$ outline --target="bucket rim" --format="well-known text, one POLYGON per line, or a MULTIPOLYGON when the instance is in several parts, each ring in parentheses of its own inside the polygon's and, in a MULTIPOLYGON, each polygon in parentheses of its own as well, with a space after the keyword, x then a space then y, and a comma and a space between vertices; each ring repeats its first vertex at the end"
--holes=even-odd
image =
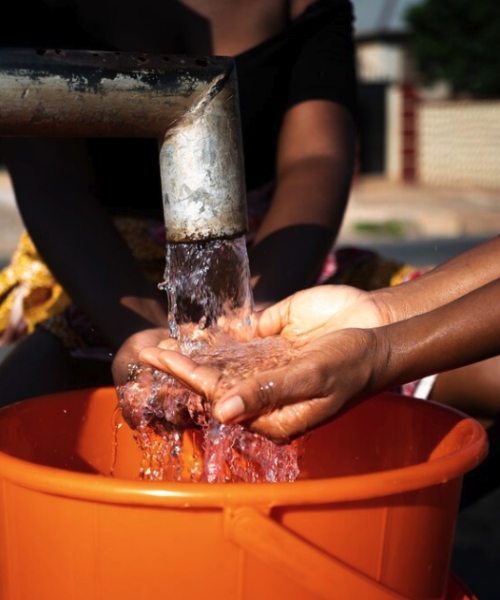
MULTIPOLYGON (((0 479, 4 479, 21 487, 51 495, 109 504, 159 507, 210 508, 231 508, 249 505, 270 508, 281 506, 313 505, 372 500, 442 484, 462 476, 481 462, 488 452, 487 436, 482 426, 474 419, 452 408, 402 395, 387 392, 373 397, 391 397, 396 401, 422 402, 435 410, 456 413, 457 422, 468 428, 470 437, 465 446, 456 451, 424 463, 373 473, 297 481, 289 483, 246 483, 228 484, 206 483, 148 482, 110 477, 105 475, 82 473, 36 464, 0 451, 0 479)), ((69 392, 82 396, 105 393, 114 388, 97 388, 69 392)), ((37 401, 41 397, 23 402, 37 401)))

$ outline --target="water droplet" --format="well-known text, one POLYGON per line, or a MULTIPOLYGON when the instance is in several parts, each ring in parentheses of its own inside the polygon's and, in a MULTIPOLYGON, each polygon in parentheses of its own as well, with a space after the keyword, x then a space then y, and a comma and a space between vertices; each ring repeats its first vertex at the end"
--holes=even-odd
MULTIPOLYGON (((211 405, 166 374, 146 365, 130 365, 128 383, 118 389, 120 407, 128 422, 136 431, 135 438, 143 453, 139 478, 146 480, 228 482, 294 481, 298 474, 298 445, 280 447, 238 425, 223 426, 212 418, 211 405), (190 431, 196 433, 188 435, 187 446, 184 437, 190 431)), ((219 369, 223 376, 221 387, 230 387, 235 378, 245 378, 258 371, 286 363, 294 355, 291 346, 279 338, 251 339, 251 315, 253 305, 245 241, 241 238, 236 240, 214 240, 209 242, 167 245, 165 280, 159 287, 166 292, 169 309, 169 329, 183 351, 199 362, 219 369), (241 335, 246 328, 247 335, 241 335)), ((272 388, 275 382, 268 382, 265 387, 272 388)))

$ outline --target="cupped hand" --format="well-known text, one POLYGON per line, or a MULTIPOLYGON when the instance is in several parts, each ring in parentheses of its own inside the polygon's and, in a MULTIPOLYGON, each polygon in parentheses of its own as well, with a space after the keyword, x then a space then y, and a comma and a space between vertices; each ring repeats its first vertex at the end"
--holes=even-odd
POLYGON ((260 337, 266 337, 272 335, 280 335, 301 346, 321 336, 345 328, 371 328, 380 326, 388 323, 389 319, 384 312, 383 306, 377 303, 373 294, 349 286, 327 285, 308 289, 297 293, 253 316, 254 324, 253 328, 254 334, 260 337))
POLYGON ((140 360, 171 374, 189 388, 213 403, 212 412, 216 419, 225 424, 241 423, 251 431, 263 435, 276 443, 286 443, 330 420, 339 410, 353 402, 374 394, 378 390, 373 388, 374 376, 380 363, 384 361, 384 353, 377 345, 377 338, 373 331, 368 329, 344 329, 320 337, 304 345, 293 360, 285 366, 262 372, 243 380, 227 381, 218 369, 205 365, 200 365, 188 357, 173 351, 156 348, 145 348, 140 354, 140 360))
POLYGON ((119 349, 112 363, 112 373, 115 385, 119 386, 123 385, 127 382, 130 366, 139 362, 139 354, 142 349, 149 346, 156 346, 170 337, 170 331, 166 328, 155 328, 141 331, 129 337, 119 349))

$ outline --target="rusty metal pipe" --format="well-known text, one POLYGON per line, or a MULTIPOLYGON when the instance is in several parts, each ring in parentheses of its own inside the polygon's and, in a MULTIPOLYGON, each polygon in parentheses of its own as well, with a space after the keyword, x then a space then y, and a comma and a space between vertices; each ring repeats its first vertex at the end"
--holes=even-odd
POLYGON ((168 240, 172 242, 200 241, 217 238, 229 238, 241 235, 247 230, 247 219, 243 159, 237 85, 233 59, 223 57, 204 58, 173 56, 154 56, 132 53, 55 50, 7 49, 0 49, 0 136, 131 137, 154 138, 159 140, 163 203, 168 240))

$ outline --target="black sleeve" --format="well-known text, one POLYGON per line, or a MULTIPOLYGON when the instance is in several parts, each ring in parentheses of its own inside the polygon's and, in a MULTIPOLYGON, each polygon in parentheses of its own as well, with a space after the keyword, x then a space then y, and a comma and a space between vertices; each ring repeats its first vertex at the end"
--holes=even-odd
POLYGON ((353 10, 351 2, 345 1, 324 0, 311 6, 309 10, 316 14, 309 15, 309 30, 306 41, 302 45, 292 69, 287 98, 287 109, 305 100, 330 100, 347 108, 355 119, 356 115, 357 94, 354 44, 353 39, 353 10))

